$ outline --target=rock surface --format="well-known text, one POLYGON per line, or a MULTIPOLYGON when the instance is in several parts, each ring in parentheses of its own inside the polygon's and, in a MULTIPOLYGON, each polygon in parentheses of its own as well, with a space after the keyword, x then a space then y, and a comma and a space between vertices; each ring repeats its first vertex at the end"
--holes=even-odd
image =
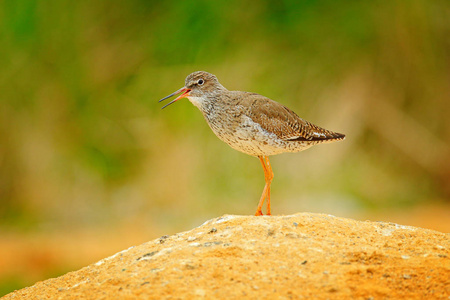
POLYGON ((318 214, 302 213, 289 216, 256 217, 227 215, 206 222, 193 230, 163 237, 123 251, 89 266, 54 279, 39 282, 32 286, 6 295, 3 299, 131 299, 198 298, 303 299, 315 298, 344 299, 448 299, 450 292, 450 243, 449 234, 418 228, 380 222, 364 222, 318 214))

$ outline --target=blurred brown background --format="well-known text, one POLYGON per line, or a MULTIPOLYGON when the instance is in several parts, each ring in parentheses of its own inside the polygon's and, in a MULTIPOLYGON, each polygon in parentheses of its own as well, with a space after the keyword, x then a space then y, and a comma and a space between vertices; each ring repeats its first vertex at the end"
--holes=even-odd
POLYGON ((290 214, 303 211, 327 213, 343 217, 388 221, 449 232, 450 166, 450 1, 408 1, 188 1, 58 1, 4 0, 0 5, 0 295, 44 279, 74 270, 133 245, 142 243, 162 235, 187 230, 221 214, 252 214, 265 182, 259 160, 233 150, 214 136, 196 108, 185 99, 161 112, 157 100, 183 86, 185 77, 193 71, 203 70, 216 74, 223 85, 230 89, 257 92, 286 105, 311 122, 348 135, 344 142, 318 146, 301 153, 276 156, 271 159, 275 175, 272 187, 273 214, 290 214))

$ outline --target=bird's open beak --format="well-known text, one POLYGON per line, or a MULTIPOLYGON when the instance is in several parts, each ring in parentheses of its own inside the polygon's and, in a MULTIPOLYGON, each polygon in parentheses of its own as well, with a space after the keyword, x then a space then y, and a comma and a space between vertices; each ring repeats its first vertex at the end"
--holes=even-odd
POLYGON ((182 94, 175 99, 170 102, 162 107, 162 109, 163 109, 173 103, 181 99, 189 96, 189 92, 192 90, 185 87, 184 87, 158 101, 160 102, 176 95, 182 93, 182 94))

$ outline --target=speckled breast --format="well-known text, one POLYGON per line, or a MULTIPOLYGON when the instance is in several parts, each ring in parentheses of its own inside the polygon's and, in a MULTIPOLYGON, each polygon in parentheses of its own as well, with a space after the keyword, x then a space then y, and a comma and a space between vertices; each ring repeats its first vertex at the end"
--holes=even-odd
POLYGON ((298 152, 313 146, 303 142, 286 141, 278 138, 276 134, 266 131, 257 123, 247 116, 242 114, 237 117, 235 117, 231 114, 216 116, 216 118, 209 118, 205 114, 205 119, 216 136, 234 149, 253 156, 267 156, 279 154, 287 152, 298 152))

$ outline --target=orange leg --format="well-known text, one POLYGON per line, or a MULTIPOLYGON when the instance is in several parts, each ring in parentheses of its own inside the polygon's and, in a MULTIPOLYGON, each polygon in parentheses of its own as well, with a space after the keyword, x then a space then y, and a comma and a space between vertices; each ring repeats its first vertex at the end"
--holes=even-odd
POLYGON ((271 215, 270 195, 270 185, 272 181, 274 176, 269 159, 267 156, 265 157, 269 173, 269 176, 268 180, 266 178, 266 183, 267 185, 267 181, 269 182, 267 194, 267 203, 266 201, 267 209, 267 215, 271 215))
POLYGON ((257 158, 259 158, 261 163, 263 167, 265 178, 265 186, 258 205, 257 210, 255 215, 258 216, 263 215, 262 212, 262 207, 265 199, 267 196, 267 215, 271 215, 270 208, 270 185, 274 176, 270 163, 269 158, 266 156, 261 156, 257 158))

